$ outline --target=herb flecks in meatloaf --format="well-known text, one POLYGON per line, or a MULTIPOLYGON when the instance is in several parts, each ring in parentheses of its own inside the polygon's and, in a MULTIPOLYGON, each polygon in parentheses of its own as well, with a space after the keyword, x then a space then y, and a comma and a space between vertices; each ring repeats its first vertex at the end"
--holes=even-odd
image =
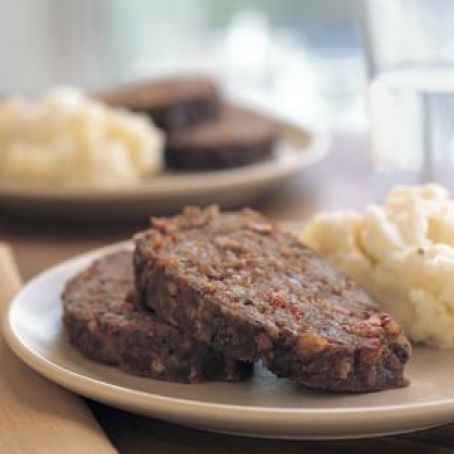
POLYGON ((151 228, 137 236, 134 257, 136 284, 140 304, 153 309, 160 317, 229 356, 248 361, 262 360, 265 366, 280 377, 286 377, 310 387, 329 390, 360 391, 381 390, 405 385, 403 371, 410 354, 410 345, 401 328, 389 315, 382 313, 374 301, 350 279, 329 265, 290 234, 284 232, 257 212, 247 209, 238 212, 221 214, 215 206, 206 209, 188 208, 180 215, 170 218, 153 218, 151 228))
POLYGON ((64 324, 70 340, 85 356, 99 362, 116 365, 130 373, 164 380, 194 383, 209 380, 220 380, 235 381, 246 377, 251 371, 252 365, 230 359, 172 326, 161 321, 152 313, 139 310, 134 302, 132 259, 132 252, 118 252, 95 261, 89 268, 81 272, 67 284, 62 296, 64 311, 64 324))

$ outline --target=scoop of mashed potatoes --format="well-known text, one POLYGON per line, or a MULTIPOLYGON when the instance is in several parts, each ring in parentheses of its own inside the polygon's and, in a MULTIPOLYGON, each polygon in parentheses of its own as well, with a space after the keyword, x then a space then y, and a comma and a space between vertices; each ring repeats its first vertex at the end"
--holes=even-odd
POLYGON ((36 103, 17 98, 12 98, 0 103, 0 180, 22 185, 46 185, 89 188, 114 188, 134 185, 144 176, 158 172, 162 167, 164 135, 148 119, 126 111, 110 108, 85 96, 76 90, 67 88, 55 90, 36 103))
POLYGON ((454 348, 454 201, 450 199, 447 191, 436 184, 417 187, 397 187, 391 191, 383 206, 371 205, 361 214, 353 212, 339 212, 323 214, 316 217, 302 233, 301 241, 316 250, 330 262, 348 274, 372 294, 385 310, 394 315, 404 326, 408 334, 414 341, 440 348, 454 348))

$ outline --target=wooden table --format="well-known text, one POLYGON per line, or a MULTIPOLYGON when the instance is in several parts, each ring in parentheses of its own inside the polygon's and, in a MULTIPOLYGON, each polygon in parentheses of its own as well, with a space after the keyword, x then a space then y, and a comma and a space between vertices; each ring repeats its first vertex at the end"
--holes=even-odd
MULTIPOLYGON (((155 453, 190 454, 241 452, 248 450, 265 453, 337 452, 344 449, 354 452, 425 452, 454 453, 454 425, 401 436, 354 441, 308 442, 258 440, 206 433, 147 418, 137 416, 93 402, 88 403, 108 435, 121 452, 130 453, 150 452, 155 453)), ((333 142, 332 153, 321 163, 316 166, 307 174, 282 188, 279 192, 258 202, 255 206, 276 220, 291 221, 303 221, 318 211, 345 208, 360 208, 370 201, 373 196, 370 166, 368 161, 367 142, 364 135, 336 133, 333 142)), ((45 268, 71 256, 109 243, 127 238, 146 225, 146 218, 133 224, 114 225, 88 224, 54 224, 7 218, 0 213, 0 238, 12 243, 24 279, 28 279, 45 268)))

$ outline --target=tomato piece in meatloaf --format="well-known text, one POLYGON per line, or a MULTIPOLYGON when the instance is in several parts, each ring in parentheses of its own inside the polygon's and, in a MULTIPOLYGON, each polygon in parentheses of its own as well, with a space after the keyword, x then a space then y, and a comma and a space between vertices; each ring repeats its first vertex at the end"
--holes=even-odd
POLYGON ((173 326, 162 322, 152 313, 138 310, 134 302, 132 262, 132 252, 121 251, 97 260, 87 269, 81 272, 67 284, 62 295, 64 314, 63 321, 71 343, 89 358, 99 362, 115 365, 130 373, 163 380, 194 383, 209 380, 238 381, 249 375, 252 369, 252 364, 229 359, 222 354, 182 332, 173 326))
POLYGON ((152 309, 160 318, 229 356, 244 361, 261 360, 268 369, 280 377, 285 377, 309 387, 335 391, 370 391, 405 386, 404 367, 410 355, 410 345, 401 327, 390 315, 383 313, 375 302, 349 278, 325 262, 321 257, 258 213, 250 209, 221 214, 215 206, 206 209, 188 208, 180 216, 153 219, 150 229, 137 235, 135 242, 134 267, 139 304, 152 309))

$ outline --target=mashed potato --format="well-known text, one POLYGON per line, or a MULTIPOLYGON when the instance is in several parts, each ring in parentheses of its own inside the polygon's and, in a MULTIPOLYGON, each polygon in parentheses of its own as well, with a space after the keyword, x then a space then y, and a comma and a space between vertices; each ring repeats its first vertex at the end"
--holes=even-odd
POLYGON ((80 92, 70 89, 58 89, 36 103, 13 98, 0 103, 0 180, 16 184, 53 185, 57 186, 113 188, 132 185, 138 182, 140 177, 159 171, 162 165, 163 135, 149 120, 138 115, 119 110, 115 110, 84 96, 80 92))
POLYGON ((434 184, 420 187, 397 187, 391 191, 384 206, 371 205, 361 214, 350 212, 342 212, 323 214, 316 217, 301 235, 302 241, 319 252, 333 264, 343 270, 371 293, 381 304, 384 310, 389 312, 401 321, 410 337, 415 341, 441 348, 454 348, 454 201, 449 199, 447 191, 434 184))

